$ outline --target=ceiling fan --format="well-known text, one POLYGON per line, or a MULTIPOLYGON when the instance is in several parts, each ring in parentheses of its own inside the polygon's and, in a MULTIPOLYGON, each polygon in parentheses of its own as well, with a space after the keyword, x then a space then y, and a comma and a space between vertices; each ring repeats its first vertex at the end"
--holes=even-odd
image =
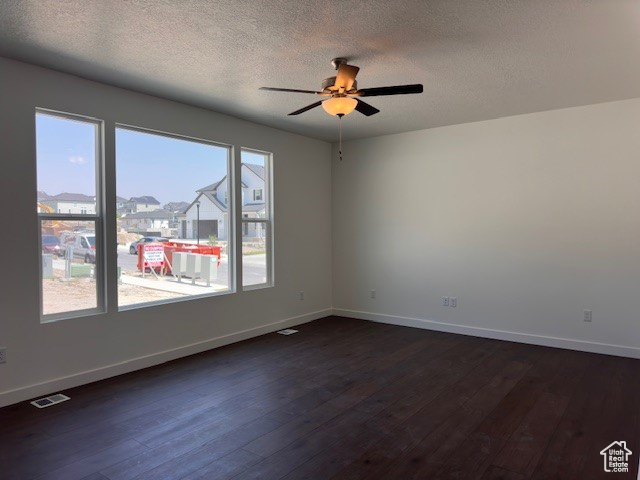
POLYGON ((321 100, 288 114, 289 115, 298 115, 321 105, 327 113, 340 117, 349 114, 355 110, 367 116, 375 115, 380 110, 359 99, 363 97, 408 94, 417 94, 423 92, 423 84, 417 84, 381 87, 358 89, 356 79, 359 67, 347 64, 347 58, 334 58, 331 63, 337 71, 337 76, 326 78, 322 83, 322 89, 317 91, 268 87, 261 87, 262 90, 313 94, 328 98, 321 100))

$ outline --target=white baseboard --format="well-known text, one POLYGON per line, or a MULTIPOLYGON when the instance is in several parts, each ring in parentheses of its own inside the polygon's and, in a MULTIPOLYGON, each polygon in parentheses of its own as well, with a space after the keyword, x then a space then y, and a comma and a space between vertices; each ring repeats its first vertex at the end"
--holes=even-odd
POLYGON ((91 370, 85 371, 8 391, 0 392, 0 407, 71 388, 149 367, 190 355, 227 345, 282 329, 305 323, 332 315, 332 309, 327 309, 289 318, 258 327, 241 331, 164 351, 91 370))
POLYGON ((348 317, 395 325, 412 327, 459 334, 544 346, 633 358, 640 358, 640 348, 585 341, 581 340, 554 337, 499 330, 440 322, 423 319, 397 316, 345 309, 333 308, 333 315, 348 317))

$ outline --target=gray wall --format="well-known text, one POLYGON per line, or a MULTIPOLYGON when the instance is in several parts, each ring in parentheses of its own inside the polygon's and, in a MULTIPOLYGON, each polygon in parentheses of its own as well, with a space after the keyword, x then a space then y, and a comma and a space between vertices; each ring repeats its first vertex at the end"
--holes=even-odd
POLYGON ((633 100, 545 112, 348 142, 343 146, 344 161, 333 159, 333 284, 335 312, 361 318, 508 339, 640 357, 640 99, 633 100), (440 306, 441 296, 458 296, 457 308, 440 306), (583 322, 583 309, 593 310, 593 323, 583 322), (370 290, 376 290, 376 299, 370 299, 370 290))
MULTIPOLYGON (((0 366, 0 405, 138 368, 268 331, 284 325, 297 323, 327 315, 331 306, 331 230, 330 217, 331 147, 327 143, 280 131, 205 110, 97 83, 17 62, 0 58, 0 89, 3 93, 0 111, 0 136, 2 171, 0 178, 0 203, 6 206, 2 223, 3 247, 0 298, 0 346, 7 347, 8 363, 0 366), (272 152, 274 156, 275 200, 275 287, 266 289, 120 312, 111 307, 107 314, 42 324, 39 319, 38 294, 39 249, 37 239, 34 113, 36 106, 96 117, 106 121, 107 131, 117 122, 272 152), (305 290, 305 301, 299 301, 299 290, 305 290)), ((113 150, 108 147, 106 160, 108 168, 114 166, 113 150)), ((115 232, 109 230, 106 245, 115 245, 115 232)), ((108 185, 106 194, 115 197, 115 185, 108 185)), ((107 146, 114 140, 107 135, 107 146)))

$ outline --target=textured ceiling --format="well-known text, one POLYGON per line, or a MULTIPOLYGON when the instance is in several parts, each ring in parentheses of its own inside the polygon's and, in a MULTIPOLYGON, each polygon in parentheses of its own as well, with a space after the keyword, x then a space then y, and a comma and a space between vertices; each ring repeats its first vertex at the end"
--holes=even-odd
POLYGON ((0 54, 100 81, 201 106, 274 127, 330 141, 337 140, 337 120, 318 108, 294 118, 285 114, 318 100, 315 96, 258 91, 260 85, 318 90, 322 79, 335 73, 329 63, 332 57, 343 56, 361 68, 358 78, 359 88, 423 82, 426 91, 421 95, 370 98, 370 103, 382 112, 367 118, 356 112, 343 120, 345 139, 401 132, 571 106, 640 97, 640 2, 636 0, 467 0, 369 1, 365 2, 245 0, 190 1, 162 0, 6 0, 0 1, 0 54))

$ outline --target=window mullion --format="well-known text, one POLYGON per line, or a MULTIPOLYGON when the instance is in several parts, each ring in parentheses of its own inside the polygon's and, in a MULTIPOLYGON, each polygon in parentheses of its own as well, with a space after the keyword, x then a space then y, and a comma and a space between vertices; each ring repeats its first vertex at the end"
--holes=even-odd
POLYGON ((243 271, 242 251, 243 243, 243 231, 242 224, 243 218, 242 205, 242 149, 238 146, 233 147, 233 187, 234 211, 235 251, 235 266, 234 291, 240 291, 242 287, 243 271))
POLYGON ((109 313, 118 310, 118 253, 116 207, 116 194, 115 123, 110 121, 105 124, 102 140, 103 150, 105 159, 101 175, 105 186, 102 199, 103 205, 101 210, 104 216, 102 238, 105 243, 103 261, 104 275, 107 281, 103 290, 105 298, 105 307, 109 313))

